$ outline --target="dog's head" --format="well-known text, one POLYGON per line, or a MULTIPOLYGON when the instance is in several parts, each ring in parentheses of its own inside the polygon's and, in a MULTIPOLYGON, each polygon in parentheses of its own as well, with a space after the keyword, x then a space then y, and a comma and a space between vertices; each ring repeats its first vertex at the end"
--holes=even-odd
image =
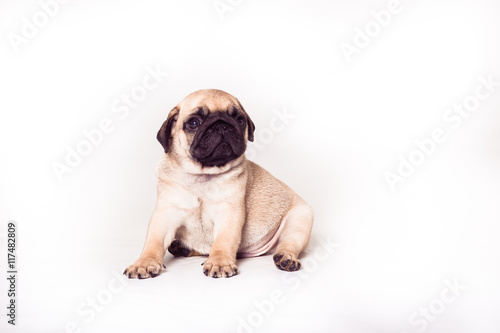
POLYGON ((220 90, 208 89, 197 91, 189 95, 172 110, 158 132, 157 138, 167 154, 175 154, 179 158, 188 158, 203 168, 221 168, 241 157, 245 153, 247 140, 253 142, 254 124, 237 99, 233 96, 220 90))

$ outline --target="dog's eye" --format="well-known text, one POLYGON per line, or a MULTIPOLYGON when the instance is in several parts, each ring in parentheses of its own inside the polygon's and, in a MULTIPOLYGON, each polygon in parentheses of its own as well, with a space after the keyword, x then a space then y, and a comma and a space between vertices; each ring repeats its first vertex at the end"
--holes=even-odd
POLYGON ((201 125, 201 121, 197 118, 190 118, 186 123, 187 128, 191 130, 195 130, 196 129, 201 125))
POLYGON ((237 121, 240 126, 244 126, 245 124, 245 117, 241 116, 237 118, 237 121))

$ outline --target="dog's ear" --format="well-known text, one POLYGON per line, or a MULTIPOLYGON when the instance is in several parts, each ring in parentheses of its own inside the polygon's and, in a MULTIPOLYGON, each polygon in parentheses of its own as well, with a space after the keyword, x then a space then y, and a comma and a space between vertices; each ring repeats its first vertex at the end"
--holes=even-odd
POLYGON ((166 154, 167 153, 168 153, 170 143, 171 135, 172 128, 178 117, 179 112, 179 108, 178 107, 174 107, 169 113, 169 114, 166 120, 162 125, 160 129, 157 134, 157 139, 163 147, 166 154))
POLYGON ((245 114, 247 119, 248 137, 248 141, 253 142, 254 140, 254 136, 255 126, 253 122, 239 101, 238 102, 239 107, 245 114))
POLYGON ((253 122, 247 114, 247 118, 248 134, 248 141, 253 142, 254 140, 254 136, 255 126, 253 122))

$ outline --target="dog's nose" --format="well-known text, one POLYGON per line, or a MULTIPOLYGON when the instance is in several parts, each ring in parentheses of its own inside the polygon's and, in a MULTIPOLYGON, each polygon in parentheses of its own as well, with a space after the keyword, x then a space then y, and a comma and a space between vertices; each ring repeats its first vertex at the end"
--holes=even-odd
POLYGON ((225 123, 221 123, 219 122, 214 125, 213 129, 220 134, 225 134, 227 131, 227 124, 225 123))

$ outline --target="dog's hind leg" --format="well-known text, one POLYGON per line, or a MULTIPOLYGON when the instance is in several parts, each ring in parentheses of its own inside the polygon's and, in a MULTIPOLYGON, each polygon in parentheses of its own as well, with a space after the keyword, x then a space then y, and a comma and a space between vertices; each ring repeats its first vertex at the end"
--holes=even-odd
POLYGON ((301 269, 301 264, 298 258, 300 254, 308 244, 313 223, 314 215, 310 206, 299 197, 297 197, 292 204, 291 208, 281 223, 285 223, 274 254, 273 259, 277 268, 287 271, 295 271, 301 269))
POLYGON ((184 256, 182 257, 199 256, 204 255, 194 250, 187 248, 183 243, 176 239, 169 245, 168 250, 174 257, 184 256))

